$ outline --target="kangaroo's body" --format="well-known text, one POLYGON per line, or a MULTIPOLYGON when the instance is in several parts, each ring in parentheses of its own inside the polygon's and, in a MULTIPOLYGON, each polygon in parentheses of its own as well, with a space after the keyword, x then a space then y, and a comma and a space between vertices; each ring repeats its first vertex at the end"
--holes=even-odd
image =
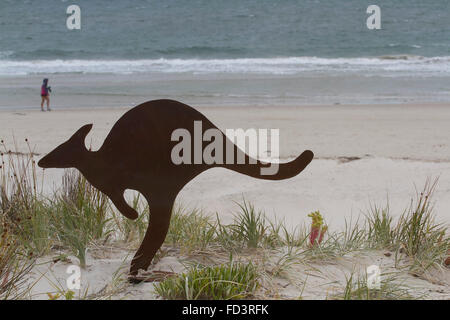
MULTIPOLYGON (((137 219, 138 213, 127 204, 123 197, 125 189, 134 189, 143 194, 149 203, 151 217, 145 237, 131 264, 130 275, 135 276, 140 268, 146 270, 165 239, 169 225, 173 203, 180 190, 197 175, 208 169, 215 167, 224 167, 257 178, 275 180, 290 178, 298 174, 309 164, 313 157, 312 151, 306 151, 292 162, 280 164, 278 172, 274 175, 261 175, 260 169, 267 165, 258 161, 254 164, 250 164, 249 157, 245 155, 245 164, 175 164, 171 158, 172 149, 178 142, 170 139, 175 129, 185 129, 194 137, 194 121, 201 121, 203 131, 217 127, 199 112, 189 106, 173 100, 157 100, 144 103, 128 111, 115 124, 99 150, 95 152, 88 151, 83 142, 93 125, 83 126, 66 142, 44 157, 39 163, 40 167, 48 168, 52 167, 59 168, 76 167, 91 184, 107 195, 122 214, 131 219, 137 219)), ((235 160, 243 152, 234 145, 235 160)), ((209 143, 204 142, 203 147, 209 143)), ((223 135, 224 142, 227 138, 223 135)))

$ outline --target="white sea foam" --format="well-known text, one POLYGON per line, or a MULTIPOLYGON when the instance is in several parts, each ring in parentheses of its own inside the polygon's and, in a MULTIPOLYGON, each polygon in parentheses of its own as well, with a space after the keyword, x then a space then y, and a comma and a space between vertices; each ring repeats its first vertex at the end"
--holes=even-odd
POLYGON ((387 56, 368 58, 329 58, 307 57, 267 58, 217 59, 156 59, 134 60, 41 60, 19 61, 7 59, 9 54, 3 53, 0 57, 0 75, 12 75, 66 73, 201 73, 271 74, 278 75, 291 75, 312 72, 367 72, 368 74, 380 72, 395 76, 396 73, 414 73, 434 75, 450 74, 450 57, 425 57, 405 55, 387 56))

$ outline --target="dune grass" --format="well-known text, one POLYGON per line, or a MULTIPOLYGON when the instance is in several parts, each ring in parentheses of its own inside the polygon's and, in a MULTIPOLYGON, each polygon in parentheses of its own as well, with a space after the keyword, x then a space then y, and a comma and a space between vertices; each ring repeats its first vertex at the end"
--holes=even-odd
POLYGON ((166 239, 166 244, 173 246, 178 246, 182 249, 182 253, 190 253, 194 251, 203 251, 209 246, 214 245, 215 239, 215 235, 217 231, 217 224, 213 223, 211 218, 207 216, 197 209, 187 210, 180 205, 176 205, 173 210, 172 214, 171 223, 166 239))
POLYGON ((26 276, 34 265, 35 259, 32 255, 28 254, 16 239, 10 233, 9 225, 5 222, 3 222, 0 227, 0 300, 7 299, 15 299, 24 298, 28 292, 26 282, 26 276))
POLYGON ((209 247, 229 252, 241 251, 245 249, 266 248, 274 248, 283 243, 280 235, 283 224, 273 223, 266 218, 263 212, 257 211, 253 205, 243 200, 243 204, 237 203, 239 210, 235 213, 232 224, 226 225, 222 224, 217 214, 215 220, 198 209, 188 209, 178 205, 173 208, 171 223, 165 242, 168 245, 179 247, 184 253, 200 252, 209 247))
POLYGON ((243 204, 237 203, 241 210, 234 216, 234 223, 229 226, 229 230, 235 235, 232 237, 239 241, 242 241, 245 246, 249 248, 256 248, 261 245, 265 238, 267 234, 267 221, 263 213, 260 211, 257 212, 254 207, 251 203, 247 203, 244 198, 243 204))
POLYGON ((384 207, 374 206, 364 219, 354 221, 346 221, 344 230, 331 232, 327 229, 322 242, 311 245, 309 240, 311 233, 307 226, 296 226, 292 231, 283 223, 274 223, 267 218, 262 211, 258 211, 252 204, 245 201, 237 204, 239 211, 234 215, 233 222, 229 225, 223 225, 217 215, 216 220, 203 214, 199 210, 175 209, 166 244, 177 247, 188 252, 215 250, 220 249, 226 252, 239 252, 250 249, 269 249, 285 248, 279 262, 283 269, 296 261, 310 262, 329 261, 353 252, 360 252, 366 250, 386 250, 393 251, 398 255, 403 255, 410 260, 409 267, 416 272, 421 273, 433 266, 443 266, 450 246, 447 227, 435 222, 431 200, 436 183, 431 184, 427 182, 423 190, 411 203, 408 209, 396 219, 391 215, 388 204, 384 207))
POLYGON ((386 206, 382 209, 374 207, 367 217, 366 221, 367 235, 367 241, 370 247, 388 249, 396 252, 396 255, 400 254, 404 254, 411 259, 411 269, 416 272, 421 273, 433 266, 442 266, 446 258, 448 250, 450 249, 450 240, 446 226, 440 223, 435 222, 435 216, 433 212, 432 196, 437 184, 437 179, 433 182, 427 181, 421 192, 417 194, 416 198, 412 200, 407 210, 398 217, 396 224, 389 212, 389 206, 386 206))
POLYGON ((2 164, 0 168, 0 222, 8 224, 10 232, 17 244, 25 251, 26 255, 37 257, 50 253, 53 246, 66 248, 80 260, 80 266, 86 266, 85 258, 87 246, 96 241, 106 241, 112 230, 109 215, 110 207, 108 198, 93 187, 77 172, 71 169, 65 172, 62 182, 62 189, 53 193, 50 197, 43 197, 42 192, 42 184, 38 181, 36 163, 31 147, 29 153, 24 155, 18 152, 11 153, 3 142, 0 147, 3 151, 1 155, 2 164), (4 162, 7 154, 7 163, 4 162))
POLYGON ((169 278, 155 285, 155 290, 157 294, 166 299, 201 300, 218 300, 241 299, 250 297, 258 287, 258 273, 256 267, 251 263, 246 264, 234 262, 215 266, 193 266, 187 272, 180 275, 175 278, 169 278))
POLYGON ((241 244, 248 248, 257 248, 259 247, 274 248, 284 243, 280 236, 280 231, 284 224, 273 222, 266 218, 264 212, 256 210, 253 204, 249 203, 243 198, 242 203, 237 203, 240 210, 234 215, 234 222, 228 227, 235 239, 241 242, 241 244))
POLYGON ((86 253, 88 245, 96 241, 107 241, 107 237, 111 234, 113 230, 110 226, 111 219, 108 213, 109 207, 108 198, 102 193, 90 185, 83 176, 74 171, 70 170, 63 175, 63 188, 61 194, 57 195, 55 199, 50 200, 50 206, 53 210, 49 212, 51 221, 49 227, 52 234, 62 246, 66 247, 79 259, 81 268, 86 267, 86 253))
POLYGON ((38 182, 36 178, 36 163, 30 148, 30 156, 17 154, 13 156, 10 150, 7 149, 5 144, 1 142, 0 147, 1 166, 0 167, 0 203, 1 217, 2 221, 9 224, 12 233, 16 238, 20 238, 20 243, 33 253, 38 255, 47 252, 49 245, 49 233, 47 228, 49 220, 47 213, 48 208, 39 196, 38 187, 38 182))

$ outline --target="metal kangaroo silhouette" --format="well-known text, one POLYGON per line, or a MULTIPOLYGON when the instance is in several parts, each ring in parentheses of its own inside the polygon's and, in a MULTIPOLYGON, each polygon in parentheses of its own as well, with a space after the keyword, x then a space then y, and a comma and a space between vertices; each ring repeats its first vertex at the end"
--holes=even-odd
MULTIPOLYGON (((203 131, 217 127, 202 114, 188 105, 172 100, 154 100, 138 105, 127 112, 116 122, 98 151, 88 151, 85 145, 85 139, 92 127, 92 123, 82 127, 69 139, 41 159, 38 164, 42 168, 77 168, 92 185, 107 195, 119 211, 129 219, 136 219, 139 215, 124 199, 125 190, 130 189, 139 191, 147 200, 150 210, 149 224, 144 238, 131 263, 130 273, 131 278, 136 277, 140 269, 147 270, 155 254, 164 241, 169 227, 173 204, 177 195, 183 187, 198 175, 208 169, 218 167, 229 169, 256 178, 270 180, 280 180, 293 177, 300 173, 313 159, 313 152, 307 150, 291 162, 279 164, 278 171, 275 175, 261 175, 260 169, 271 165, 251 158, 235 145, 222 133, 223 141, 232 144, 235 159, 240 156, 245 158, 245 163, 241 164, 234 160, 234 164, 219 163, 207 164, 174 164, 171 158, 171 150, 178 142, 170 139, 174 130, 184 128, 194 137, 194 121, 201 121, 203 131)), ((203 149, 208 142, 203 142, 203 149)))

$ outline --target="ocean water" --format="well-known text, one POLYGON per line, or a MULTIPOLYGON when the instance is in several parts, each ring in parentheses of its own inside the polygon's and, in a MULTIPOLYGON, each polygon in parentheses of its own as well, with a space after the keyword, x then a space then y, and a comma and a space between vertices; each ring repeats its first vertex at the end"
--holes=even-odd
POLYGON ((278 1, 260 0, 140 0, 122 1, 100 0, 93 1, 83 0, 73 1, 1 0, 0 8, 0 74, 60 72, 216 72, 297 73, 306 71, 343 70, 365 70, 450 72, 450 2, 446 0, 382 0, 376 1, 354 0, 282 0, 278 1), (78 4, 81 9, 81 31, 68 30, 66 26, 66 8, 71 4, 78 4), (375 3, 381 7, 381 30, 370 30, 366 27, 367 7, 375 3))
MULTIPOLYGON (((207 95, 251 96, 268 97, 286 95, 282 90, 286 79, 301 79, 302 86, 293 90, 292 95, 308 99, 308 92, 301 90, 305 86, 318 91, 317 84, 330 77, 343 80, 350 86, 345 95, 335 98, 332 93, 334 86, 327 87, 324 96, 333 96, 330 101, 342 101, 351 96, 356 103, 361 95, 351 92, 351 79, 366 79, 364 83, 373 88, 370 96, 376 96, 392 78, 399 79, 403 86, 410 78, 415 80, 414 86, 425 90, 398 89, 381 96, 404 98, 415 94, 428 100, 450 101, 450 0, 280 0, 276 1, 264 0, 138 0, 122 1, 100 0, 55 0, 49 1, 27 0, 1 0, 0 5, 0 77, 33 75, 72 74, 122 74, 169 75, 174 79, 190 75, 194 80, 203 75, 211 75, 210 79, 232 76, 237 84, 227 86, 226 92, 220 88, 210 88, 207 95), (66 9, 72 3, 81 7, 81 30, 68 30, 66 26, 66 9), (366 9, 372 3, 381 7, 381 30, 369 30, 366 25, 366 9), (273 85, 265 83, 267 89, 241 93, 245 79, 275 79, 273 85)), ((201 94, 200 90, 192 90, 184 94, 201 94)))

